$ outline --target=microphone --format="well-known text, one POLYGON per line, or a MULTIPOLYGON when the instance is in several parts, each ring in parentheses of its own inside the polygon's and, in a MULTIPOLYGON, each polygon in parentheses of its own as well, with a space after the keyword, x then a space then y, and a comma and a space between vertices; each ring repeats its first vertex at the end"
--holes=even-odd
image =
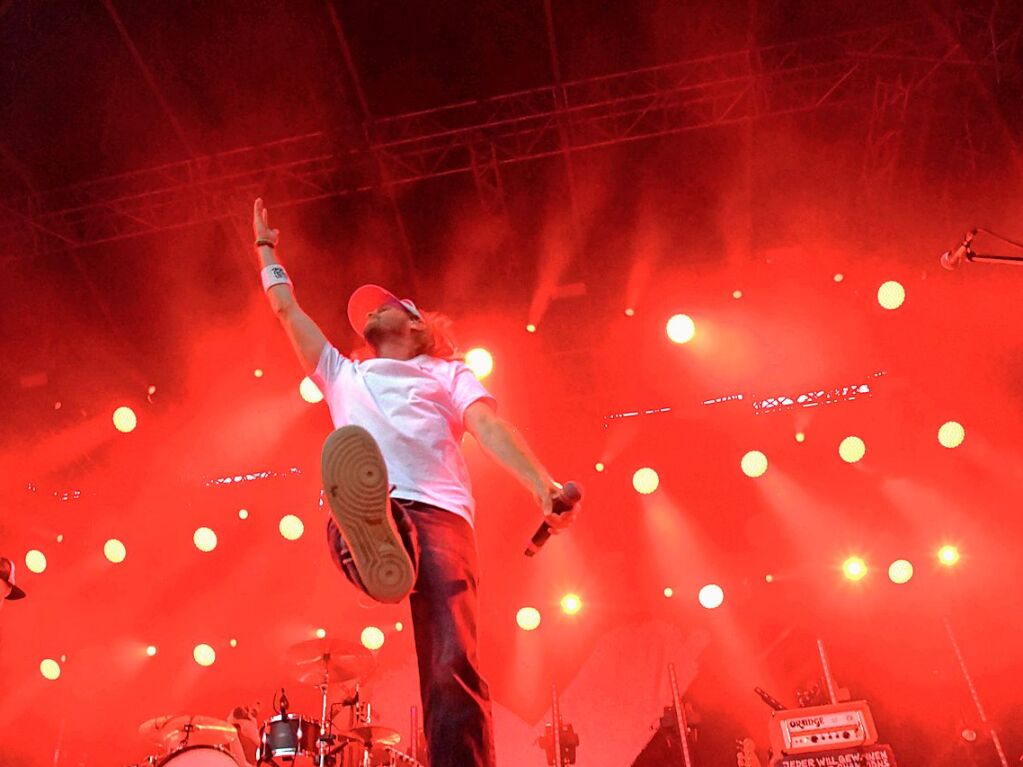
POLYGON ((282 719, 287 719, 287 714, 289 702, 286 696, 285 689, 281 688, 280 706, 279 713, 282 719))
MULTIPOLYGON (((571 510, 581 499, 582 493, 575 483, 570 481, 565 484, 560 495, 553 499, 552 508, 552 513, 559 515, 571 510)), ((533 557, 546 542, 551 534, 551 528, 546 519, 535 532, 524 552, 527 557, 533 557)))
POLYGON ((941 266, 945 269, 951 271, 960 267, 964 259, 971 249, 971 242, 977 230, 971 230, 965 234, 963 240, 953 249, 946 251, 941 255, 940 260, 941 266))

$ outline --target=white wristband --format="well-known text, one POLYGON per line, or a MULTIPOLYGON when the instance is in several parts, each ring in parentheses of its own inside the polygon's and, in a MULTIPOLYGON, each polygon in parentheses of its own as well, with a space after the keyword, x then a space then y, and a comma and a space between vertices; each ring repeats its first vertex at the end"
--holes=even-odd
POLYGON ((286 284, 293 287, 293 284, 287 274, 283 266, 276 264, 265 266, 261 271, 261 278, 264 291, 268 290, 272 287, 276 285, 286 284))

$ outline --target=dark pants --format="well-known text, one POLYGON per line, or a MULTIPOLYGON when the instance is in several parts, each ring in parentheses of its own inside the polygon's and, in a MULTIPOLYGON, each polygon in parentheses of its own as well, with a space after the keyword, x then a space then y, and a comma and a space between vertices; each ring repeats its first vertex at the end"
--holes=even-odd
MULTIPOLYGON (((392 499, 392 513, 417 570, 417 578, 410 599, 430 767, 495 767, 489 689, 480 674, 477 654, 478 566, 474 534, 468 522, 456 514, 422 503, 392 499)), ((328 540, 332 557, 348 578, 359 587, 350 556, 334 521, 328 520, 328 540)))

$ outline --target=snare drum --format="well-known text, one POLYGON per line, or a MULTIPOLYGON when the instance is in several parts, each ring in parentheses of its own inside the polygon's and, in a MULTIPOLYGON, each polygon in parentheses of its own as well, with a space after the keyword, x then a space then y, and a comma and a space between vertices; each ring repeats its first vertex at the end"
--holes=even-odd
POLYGON ((236 760, 223 747, 204 745, 185 747, 172 752, 157 763, 157 767, 238 767, 236 760))
POLYGON ((260 746, 257 752, 257 762, 273 759, 294 760, 296 756, 315 756, 318 752, 318 742, 321 731, 320 724, 313 720, 289 713, 284 717, 277 715, 266 721, 260 731, 260 746))

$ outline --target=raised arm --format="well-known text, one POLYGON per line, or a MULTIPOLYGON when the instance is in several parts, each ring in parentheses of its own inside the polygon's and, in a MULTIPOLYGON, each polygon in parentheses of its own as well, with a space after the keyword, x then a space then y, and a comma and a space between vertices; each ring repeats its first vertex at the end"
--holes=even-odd
MULTIPOLYGON (((271 308, 280 321, 297 355, 305 373, 310 374, 315 370, 327 340, 320 328, 300 307, 295 297, 290 280, 269 287, 266 292, 271 308)), ((261 270, 274 266, 280 266, 275 249, 279 240, 279 230, 270 228, 268 221, 268 211, 259 197, 254 203, 253 218, 253 228, 256 244, 256 251, 261 270)))

